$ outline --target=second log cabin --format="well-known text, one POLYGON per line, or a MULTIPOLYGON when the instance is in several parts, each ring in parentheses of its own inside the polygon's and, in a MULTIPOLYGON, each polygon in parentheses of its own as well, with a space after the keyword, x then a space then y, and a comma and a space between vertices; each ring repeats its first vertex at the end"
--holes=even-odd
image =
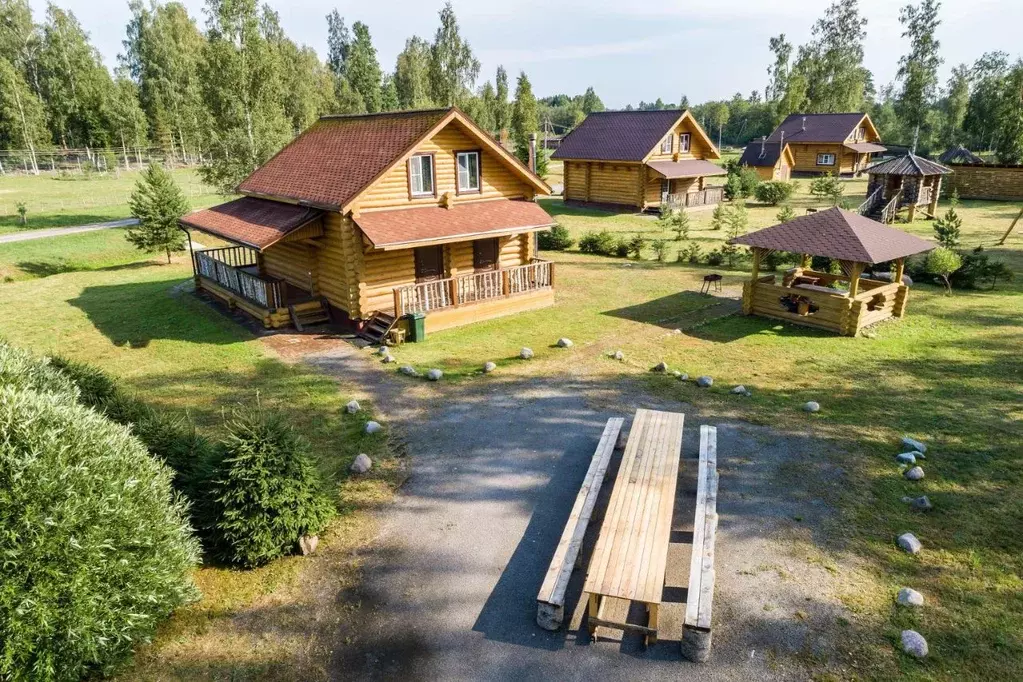
POLYGON ((791 173, 806 175, 832 174, 849 176, 856 175, 865 169, 875 154, 887 151, 880 143, 880 136, 869 115, 862 113, 811 114, 795 113, 790 115, 764 140, 753 141, 745 149, 741 163, 755 168, 762 179, 786 179, 775 176, 774 170, 780 154, 787 147, 791 155, 791 173), (774 148, 780 153, 766 154, 761 161, 760 150, 774 148))

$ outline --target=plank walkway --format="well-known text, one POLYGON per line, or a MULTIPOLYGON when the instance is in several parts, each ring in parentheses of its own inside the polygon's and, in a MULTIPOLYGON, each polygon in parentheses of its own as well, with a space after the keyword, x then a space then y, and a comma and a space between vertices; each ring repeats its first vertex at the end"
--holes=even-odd
POLYGON ((588 596, 588 627, 592 635, 597 626, 638 631, 645 635, 648 643, 656 642, 658 613, 664 581, 681 448, 684 414, 641 409, 636 412, 615 485, 591 561, 583 590, 588 596), (605 619, 604 604, 619 599, 644 603, 649 615, 648 625, 641 626, 605 619))

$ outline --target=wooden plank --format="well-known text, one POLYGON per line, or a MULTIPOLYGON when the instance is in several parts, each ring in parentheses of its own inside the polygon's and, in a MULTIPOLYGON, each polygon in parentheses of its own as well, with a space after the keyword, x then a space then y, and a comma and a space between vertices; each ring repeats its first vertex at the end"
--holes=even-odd
POLYGON ((705 662, 710 654, 713 594, 715 581, 714 550, 718 517, 716 511, 718 480, 716 464, 716 427, 702 425, 701 430, 696 510, 694 524, 694 534, 686 610, 683 626, 682 652, 688 659, 705 662))
POLYGON ((584 536, 594 508, 624 421, 622 418, 610 418, 606 424, 552 560, 537 598, 539 603, 537 621, 540 626, 550 630, 557 629, 563 621, 566 590, 581 547, 584 536))

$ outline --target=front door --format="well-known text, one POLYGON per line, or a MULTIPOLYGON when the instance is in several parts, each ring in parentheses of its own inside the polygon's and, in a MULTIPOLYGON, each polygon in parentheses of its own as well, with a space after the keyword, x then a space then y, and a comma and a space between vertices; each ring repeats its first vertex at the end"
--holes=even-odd
POLYGON ((476 240, 473 243, 473 255, 474 269, 475 273, 496 270, 498 265, 499 251, 499 241, 497 238, 476 240))
POLYGON ((416 283, 433 281, 443 279, 444 275, 443 252, 443 246, 417 247, 414 252, 416 283))

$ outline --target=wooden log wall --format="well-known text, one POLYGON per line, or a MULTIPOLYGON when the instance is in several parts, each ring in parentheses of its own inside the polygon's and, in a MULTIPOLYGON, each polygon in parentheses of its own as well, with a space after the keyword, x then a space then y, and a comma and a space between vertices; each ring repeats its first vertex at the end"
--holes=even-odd
MULTIPOLYGON (((853 337, 863 328, 892 317, 900 317, 904 314, 909 288, 899 283, 873 283, 870 289, 852 298, 774 284, 772 276, 761 278, 755 284, 747 280, 743 289, 743 312, 792 322, 853 337), (806 316, 791 312, 781 306, 779 298, 794 294, 805 297, 813 302, 819 309, 815 312, 806 316)), ((867 280, 861 280, 861 287, 867 280)))
POLYGON ((947 184, 944 195, 949 196, 954 189, 962 199, 980 199, 1006 201, 1023 201, 1023 165, 998 165, 978 164, 964 165, 958 164, 951 167, 955 171, 944 179, 947 184))
POLYGON ((268 247, 262 254, 264 267, 266 274, 283 279, 290 284, 302 289, 315 292, 316 285, 318 278, 318 259, 315 247, 299 242, 282 242, 268 247))
POLYGON ((330 304, 347 313, 350 317, 359 318, 360 314, 358 281, 364 266, 361 234, 348 218, 342 217, 338 212, 325 215, 324 226, 324 236, 318 240, 318 284, 320 292, 330 304))
POLYGON ((822 173, 831 172, 845 174, 853 173, 856 169, 857 154, 840 143, 820 144, 806 144, 794 143, 789 146, 794 156, 794 170, 798 172, 809 172, 822 173), (836 155, 836 164, 832 166, 817 166, 817 156, 822 153, 830 153, 836 155))

